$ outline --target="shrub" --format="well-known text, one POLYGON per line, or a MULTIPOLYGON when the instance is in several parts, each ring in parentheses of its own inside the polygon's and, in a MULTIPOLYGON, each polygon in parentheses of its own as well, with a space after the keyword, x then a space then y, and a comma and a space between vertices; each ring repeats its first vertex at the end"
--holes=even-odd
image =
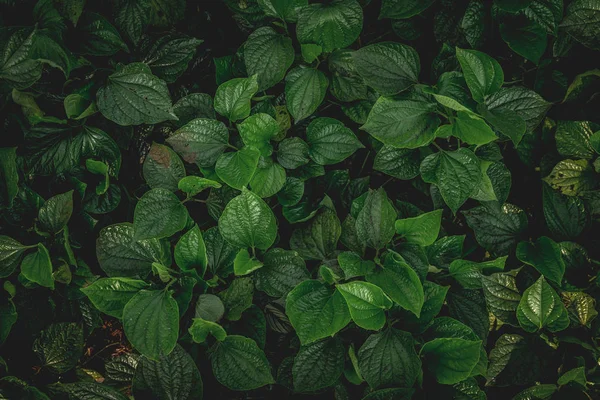
POLYGON ((334 399, 392 400, 407 399, 529 399, 600 398, 598 369, 600 326, 597 316, 599 182, 600 0, 459 0, 234 0, 212 1, 156 0, 0 0, 0 107, 3 124, 0 154, 0 377, 0 399, 334 399))

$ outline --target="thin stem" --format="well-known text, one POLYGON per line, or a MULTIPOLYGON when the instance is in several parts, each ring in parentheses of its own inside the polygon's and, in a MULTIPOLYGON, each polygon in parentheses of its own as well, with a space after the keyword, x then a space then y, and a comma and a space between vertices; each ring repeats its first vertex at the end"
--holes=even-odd
POLYGON ((443 151, 443 150, 436 142, 432 142, 432 143, 439 151, 443 151))

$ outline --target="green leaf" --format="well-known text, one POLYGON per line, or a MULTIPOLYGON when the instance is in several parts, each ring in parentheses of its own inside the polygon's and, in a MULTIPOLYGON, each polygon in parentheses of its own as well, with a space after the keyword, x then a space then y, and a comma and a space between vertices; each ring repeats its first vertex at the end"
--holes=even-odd
POLYGON ((486 121, 490 123, 493 127, 512 140, 515 147, 520 143, 527 129, 527 123, 518 113, 512 110, 504 108, 496 109, 492 111, 486 109, 483 107, 479 110, 484 117, 486 121))
POLYGON ((188 331, 192 338, 194 342, 199 343, 204 343, 209 335, 211 335, 217 340, 221 342, 227 337, 227 334, 223 328, 218 324, 214 322, 205 320, 197 317, 192 319, 192 324, 188 331))
POLYGON ((188 197, 192 197, 200 193, 206 189, 210 188, 214 188, 218 189, 222 187, 220 183, 212 180, 195 176, 188 176, 181 179, 178 183, 178 189, 185 193, 188 197))
POLYGON ((342 270, 344 274, 345 279, 349 279, 361 276, 365 276, 371 273, 375 270, 375 263, 370 260, 364 260, 357 254, 353 252, 348 251, 346 252, 341 252, 337 258, 339 266, 342 270))
POLYGON ((105 18, 101 15, 93 12, 84 12, 82 17, 78 22, 78 33, 81 37, 81 40, 83 53, 95 56, 110 56, 122 50, 129 52, 127 45, 125 44, 116 28, 105 18))
POLYGON ((152 263, 155 262, 167 265, 171 265, 171 256, 169 244, 158 239, 134 240, 134 228, 132 224, 128 223, 121 223, 108 226, 102 229, 99 234, 96 244, 96 253, 100 266, 107 275, 113 277, 140 277, 144 278, 150 272, 152 263))
POLYGON ((33 247, 37 247, 37 245, 29 246, 22 245, 22 244, 8 236, 0 235, 0 278, 4 278, 10 276, 18 266, 24 251, 29 248, 33 247))
POLYGON ((513 51, 536 64, 538 64, 546 49, 547 41, 547 33, 545 28, 539 24, 527 18, 521 17, 522 18, 511 19, 509 23, 504 23, 500 24, 500 33, 503 39, 513 51))
POLYGON ((145 193, 136 205, 134 215, 134 240, 139 240, 169 237, 185 228, 188 217, 188 213, 185 207, 180 201, 175 194, 166 189, 158 188, 149 191, 145 193))
POLYGON ((116 4, 115 23, 117 27, 129 40, 135 44, 138 43, 149 21, 150 13, 150 0, 118 0, 116 4))
POLYGON ((306 44, 301 44, 301 53, 304 61, 309 64, 318 59, 318 57, 322 54, 322 50, 321 46, 314 44, 308 43, 306 44))
POLYGON ((363 376, 371 388, 391 386, 412 387, 421 373, 421 362, 415 350, 415 341, 409 333, 392 328, 388 328, 380 333, 370 335, 360 349, 358 355, 360 370, 363 376))
POLYGON ((223 238, 233 245, 239 247, 255 247, 262 250, 266 250, 273 245, 277 234, 277 227, 275 217, 269 206, 256 194, 244 188, 241 194, 230 201, 227 205, 219 221, 219 230, 223 236, 223 238))
POLYGON ((595 50, 600 49, 600 40, 597 38, 600 31, 600 6, 595 0, 576 0, 569 5, 567 9, 566 15, 560 26, 563 29, 570 35, 585 46, 595 50))
POLYGON ((320 71, 315 69, 302 67, 296 67, 290 71, 286 77, 285 92, 286 103, 288 110, 296 123, 306 118, 315 112, 324 99, 329 82, 326 76, 320 71))
POLYGON ((315 280, 308 280, 298 284, 286 297, 286 313, 301 343, 305 345, 326 337, 332 336, 346 326, 350 321, 350 314, 344 296, 338 291, 327 285, 315 280))
POLYGON ((156 143, 153 143, 148 154, 145 159, 143 165, 143 173, 145 181, 152 189, 157 188, 161 188, 176 191, 180 180, 185 177, 186 173, 184 165, 178 155, 171 149, 167 146, 156 143))
POLYGON ((271 155, 272 151, 272 147, 270 144, 270 140, 278 133, 280 128, 276 120, 268 114, 262 113, 257 113, 247 118, 241 123, 237 125, 238 130, 243 141, 248 146, 253 146, 260 150, 262 156, 267 157, 271 155))
POLYGON ((523 210, 511 204, 507 203, 501 205, 496 202, 486 202, 479 206, 462 212, 470 228, 474 230, 477 242, 484 248, 497 256, 508 255, 523 235, 528 226, 527 216, 523 210))
POLYGON ((103 313, 121 319, 123 316, 123 310, 125 306, 140 290, 146 289, 150 286, 144 281, 130 278, 100 278, 88 286, 80 289, 89 299, 96 308, 103 313))
POLYGON ((384 326, 386 319, 384 310, 389 309, 393 303, 383 291, 379 287, 367 282, 353 281, 343 284, 337 285, 336 288, 343 296, 348 306, 353 321, 361 328, 372 330, 379 330, 384 326))
POLYGON ((418 150, 406 149, 398 149, 390 146, 384 145, 376 154, 373 165, 373 169, 384 173, 395 178, 403 180, 409 180, 414 178, 419 175, 420 171, 419 169, 421 160, 418 150))
POLYGON ((69 323, 61 322, 51 324, 47 329, 43 330, 33 344, 33 350, 38 356, 43 364, 42 366, 48 368, 54 372, 60 374, 64 373, 74 368, 80 358, 83 354, 84 339, 81 325, 74 323, 69 323))
POLYGON ((195 318, 200 318, 206 321, 214 322, 218 322, 223 316, 225 312, 225 308, 223 303, 219 297, 215 295, 211 294, 203 294, 198 297, 195 309, 195 318))
POLYGON ((301 8, 298 12, 298 19, 296 30, 298 40, 301 44, 310 43, 315 43, 321 46, 324 52, 329 53, 336 49, 346 47, 353 43, 358 37, 362 29, 363 19, 363 13, 360 4, 355 0, 337 0, 328 4, 318 3, 314 3, 301 8))
POLYGON ((267 15, 279 18, 285 21, 294 22, 296 21, 296 14, 298 9, 304 6, 308 5, 308 0, 257 0, 258 4, 267 15))
POLYGON ((216 161, 215 170, 219 178, 228 185, 233 188, 240 190, 249 183, 257 168, 260 156, 260 152, 256 148, 247 146, 237 151, 222 154, 216 161))
POLYGON ((395 221, 395 227, 396 233, 405 239, 409 243, 413 243, 422 246, 430 246, 436 241, 441 227, 442 210, 438 209, 431 212, 425 213, 413 218, 400 219, 395 221))
POLYGON ((310 158, 319 165, 327 165, 339 163, 349 157, 357 150, 364 147, 353 132, 341 122, 336 119, 323 117, 312 120, 306 131, 306 136, 309 147, 310 158))
POLYGON ((233 272, 233 262, 236 254, 239 249, 232 245, 223 238, 217 226, 215 226, 205 231, 203 235, 207 251, 208 263, 209 268, 212 273, 224 277, 233 272))
POLYGON ((561 375, 557 381, 558 385, 563 386, 571 382, 574 382, 584 387, 588 386, 587 385, 587 380, 585 372, 585 367, 577 367, 579 368, 574 368, 568 371, 561 375))
POLYGON ((561 250, 558 244, 548 237, 542 236, 532 243, 524 242, 519 243, 516 250, 516 255, 519 260, 524 263, 532 266, 536 269, 549 280, 559 285, 561 284, 565 271, 566 267, 561 255, 561 250))
POLYGON ((389 251, 385 256, 382 268, 380 268, 366 275, 367 281, 378 286, 384 291, 386 295, 403 308, 412 312, 419 319, 424 302, 424 293, 422 284, 417 274, 405 261, 399 254, 389 251))
POLYGON ((286 182, 286 171, 282 166, 274 162, 270 158, 259 161, 258 167, 255 172, 250 182, 251 189, 262 198, 268 198, 278 193, 282 189, 286 182))
POLYGON ((158 77, 168 83, 173 83, 188 69, 188 65, 196 53, 196 49, 203 41, 186 35, 178 34, 167 34, 159 37, 154 41, 146 40, 141 42, 139 51, 144 55, 142 61, 149 66, 153 73, 158 77))
POLYGON ((363 400, 411 400, 415 390, 414 389, 400 388, 390 388, 388 389, 383 389, 371 392, 366 396, 361 399, 363 400))
POLYGON ((63 228, 65 228, 70 219, 73 212, 73 190, 62 194, 56 195, 48 199, 40 209, 38 215, 41 230, 54 234, 58 234, 63 228))
POLYGON ((526 389, 517 394, 512 400, 536 400, 541 399, 543 400, 550 399, 553 394, 558 390, 557 386, 553 384, 539 384, 526 389))
POLYGON ((482 276, 484 272, 496 272, 503 271, 507 257, 506 256, 495 259, 478 263, 476 262, 465 260, 456 260, 451 263, 449 267, 449 274, 460 283, 463 288, 470 289, 482 289, 482 276))
POLYGON ((307 143, 298 137, 294 137, 290 138, 287 138, 280 142, 278 147, 277 158, 280 165, 287 169, 296 169, 306 164, 310 161, 309 154, 309 147, 307 143))
POLYGON ((452 236, 445 236, 436 241, 426 249, 426 257, 431 265, 447 268, 452 261, 461 257, 463 253, 463 248, 465 239, 465 235, 454 235, 452 236))
POLYGON ((550 174, 543 179, 548 184, 554 189, 559 191, 564 194, 570 196, 577 196, 580 192, 584 192, 593 189, 596 185, 596 174, 587 160, 574 160, 568 159, 563 160, 556 164, 550 174))
POLYGON ((442 384, 455 384, 469 377, 479 361, 480 353, 481 341, 474 341, 461 338, 447 337, 445 338, 438 338, 424 344, 421 349, 420 354, 425 357, 424 364, 434 375, 437 381, 442 384))
POLYGON ((262 262, 251 257, 247 249, 241 249, 237 254, 234 263, 234 272, 236 276, 241 276, 246 275, 254 271, 263 267, 263 263, 262 262))
POLYGON ((327 208, 325 208, 311 220, 309 224, 299 229, 294 230, 290 239, 290 248, 298 252, 299 255, 306 259, 319 260, 326 260, 332 257, 337 247, 338 241, 341 235, 341 223, 335 212, 327 208))
POLYGON ((517 316, 520 326, 526 331, 532 333, 544 328, 552 332, 556 332, 566 329, 569 325, 569 320, 567 311, 559 296, 546 281, 544 277, 540 277, 537 281, 524 292, 517 309, 517 316))
POLYGON ((295 251, 286 250, 275 248, 266 253, 263 258, 264 266, 255 272, 254 277, 256 288, 266 293, 270 296, 279 298, 286 296, 295 286, 311 277, 306 267, 304 260, 295 251))
POLYGON ((487 305, 491 313, 504 322, 515 326, 518 324, 515 313, 521 299, 521 295, 517 287, 514 274, 510 273, 496 273, 489 276, 484 275, 480 277, 487 305))
POLYGON ((440 122, 439 118, 434 113, 438 105, 428 97, 413 90, 402 94, 393 98, 381 97, 376 101, 368 115, 367 121, 361 128, 386 145, 398 148, 418 148, 430 143, 434 139, 436 130, 440 122))
POLYGON ((540 364, 541 360, 536 352, 537 349, 533 347, 531 341, 527 341, 524 337, 514 334, 503 334, 496 342, 494 348, 490 351, 489 360, 490 361, 488 371, 486 376, 487 380, 487 385, 501 386, 516 385, 527 385, 540 378, 540 364))
POLYGON ((171 145, 176 152, 180 154, 185 161, 191 163, 196 163, 201 167, 212 167, 228 145, 229 135, 227 127, 221 122, 211 119, 199 118, 193 120, 173 133, 170 137, 166 139, 167 143, 171 145))
POLYGON ((76 400, 127 400, 127 397, 117 390, 107 385, 94 382, 88 382, 82 381, 68 384, 61 384, 60 388, 67 392, 69 395, 69 399, 76 400))
POLYGON ((561 297, 563 302, 567 308, 570 320, 577 326, 585 326, 589 327, 591 322, 597 317, 598 313, 596 310, 596 302, 594 298, 586 293, 582 292, 562 292, 561 297))
POLYGON ((245 277, 247 278, 237 278, 230 284, 228 288, 219 293, 219 295, 227 311, 226 318, 231 321, 236 321, 240 319, 243 312, 252 306, 252 302, 254 290, 252 279, 245 277))
POLYGON ((234 390, 245 391, 252 390, 275 382, 271 374, 269 363, 263 351, 259 349, 254 340, 242 336, 234 335, 228 335, 224 341, 216 344, 213 352, 210 357, 213 373, 218 382, 230 389, 234 390))
POLYGON ((173 123, 179 128, 198 118, 202 118, 215 119, 215 111, 213 105, 213 100, 211 96, 205 93, 193 93, 179 99, 173 106, 173 113, 180 119, 173 123))
POLYGON ((257 75, 259 90, 264 90, 268 89, 281 81, 292 64, 294 60, 294 49, 292 45, 292 41, 289 37, 278 34, 275 30, 270 27, 262 27, 253 32, 246 41, 243 52, 246 69, 249 75, 257 75))
POLYGON ((6 147, 0 149, 0 183, 3 183, 4 188, 0 193, 0 198, 5 199, 0 202, 12 209, 14 199, 18 195, 19 187, 18 189, 19 178, 17 168, 17 164, 16 147, 6 147))
POLYGON ((479 103, 483 103, 485 97, 498 91, 504 83, 504 74, 502 68, 496 60, 484 53, 473 50, 464 50, 456 47, 456 56, 460 64, 467 84, 475 100, 479 103))
POLYGON ((591 143, 591 138, 595 131, 599 129, 598 125, 587 121, 558 121, 555 135, 557 151, 565 158, 573 158, 592 159, 596 154, 591 143))
POLYGON ((126 336, 133 346, 143 355, 153 360, 159 360, 161 356, 169 355, 175 347, 177 342, 179 329, 179 312, 177 303, 169 291, 165 290, 140 290, 125 306, 123 312, 123 326, 126 336))
POLYGON ((42 243, 38 243, 36 251, 26 255, 21 263, 21 274, 30 281, 49 288, 54 289, 54 279, 52 275, 52 265, 49 253, 47 249, 42 243))
POLYGON ((153 360, 146 357, 141 357, 135 370, 132 387, 134 396, 151 400, 184 399, 202 399, 203 395, 203 383, 197 366, 192 358, 182 347, 177 345, 170 354, 161 356, 158 360, 153 360))
POLYGON ((415 16, 419 14, 431 6, 436 0, 383 0, 382 2, 379 19, 387 18, 394 19, 406 19, 415 16))
POLYGON ((251 98, 255 95, 259 88, 257 75, 253 75, 248 78, 238 78, 232 79, 220 85, 217 89, 214 100, 214 105, 215 111, 233 122, 246 118, 250 115, 251 105, 251 98))
POLYGON ((461 148, 451 152, 442 150, 437 153, 428 156, 422 161, 420 169, 423 180, 428 183, 434 183, 439 189, 444 201, 455 214, 456 212, 473 193, 476 189, 481 179, 480 161, 473 152, 465 148, 461 148))
POLYGON ((20 90, 26 89, 35 83, 41 77, 42 71, 42 62, 29 58, 37 31, 26 28, 14 31, 4 30, 0 39, 4 43, 0 49, 2 55, 0 58, 0 78, 7 83, 10 87, 20 90))
POLYGON ((457 117, 453 122, 452 127, 454 136, 469 144, 482 145, 489 143, 498 139, 496 135, 492 130, 485 122, 484 120, 469 112, 457 111, 457 117))
POLYGON ((294 360, 292 368, 293 382, 295 391, 300 392, 313 392, 334 385, 344 370, 345 353, 345 349, 340 338, 329 338, 303 346, 300 349, 294 360))
POLYGON ((174 256, 176 264, 184 271, 194 270, 198 270, 198 274, 202 277, 206 271, 208 261, 206 247, 202 234, 202 233, 197 224, 185 233, 185 234, 181 236, 175 247, 174 256))
POLYGON ((420 71, 420 61, 418 53, 411 47, 400 43, 392 42, 383 42, 362 47, 353 53, 352 56, 356 70, 364 80, 366 84, 374 89, 382 95, 389 96, 396 94, 407 89, 417 83, 420 71))
POLYGON ((115 73, 109 76, 106 84, 97 91, 97 105, 99 110, 107 119, 124 126, 146 124, 154 124, 169 120, 177 120, 172 110, 172 105, 170 95, 166 83, 152 74, 150 68, 144 63, 133 63, 124 66, 119 64, 115 73))
POLYGON ((567 196, 553 190, 547 185, 543 185, 543 211, 546 223, 551 233, 559 239, 571 239, 579 236, 587 226, 589 221, 589 216, 584 202, 581 198, 572 196, 567 196))
POLYGON ((356 230, 357 236, 360 241, 368 246, 378 250, 384 248, 392 239, 394 235, 394 222, 397 216, 396 211, 388 198, 387 194, 382 187, 374 191, 369 189, 367 197, 361 210, 356 220, 356 230))
POLYGON ((503 88, 485 98, 485 106, 490 113, 495 114, 501 113, 498 118, 502 118, 504 112, 511 111, 515 113, 526 122, 528 131, 533 131, 541 122, 550 107, 550 103, 546 102, 539 94, 532 90, 518 86, 512 86, 503 88))

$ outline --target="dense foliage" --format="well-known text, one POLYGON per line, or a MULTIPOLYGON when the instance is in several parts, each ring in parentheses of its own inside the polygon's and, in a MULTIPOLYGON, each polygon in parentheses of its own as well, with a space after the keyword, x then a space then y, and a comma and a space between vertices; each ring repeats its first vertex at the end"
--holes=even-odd
POLYGON ((600 0, 203 0, 0 0, 0 332, 0 399, 126 400, 269 399, 407 400, 412 399, 600 399, 600 321, 597 317, 600 195, 600 0))

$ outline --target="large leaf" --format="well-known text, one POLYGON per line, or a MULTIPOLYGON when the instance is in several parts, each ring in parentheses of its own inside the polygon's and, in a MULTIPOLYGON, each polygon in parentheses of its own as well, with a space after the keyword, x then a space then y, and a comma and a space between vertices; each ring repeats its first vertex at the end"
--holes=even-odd
POLYGON ((253 32, 248 38, 244 46, 244 62, 249 75, 257 74, 259 90, 266 90, 283 80, 285 74, 292 64, 294 60, 294 49, 292 45, 292 41, 289 37, 278 34, 270 27, 262 27, 253 32))
POLYGON ((28 88, 40 78, 42 73, 42 64, 37 60, 31 59, 30 55, 36 34, 36 30, 26 29, 21 29, 16 31, 4 29, 0 32, 0 41, 2 44, 0 62, 0 79, 6 82, 9 86, 20 90, 28 88))
POLYGON ((80 324, 60 322, 52 324, 48 328, 41 332, 39 336, 33 344, 33 351, 38 355, 42 362, 42 366, 50 369, 54 372, 61 374, 70 370, 76 365, 83 352, 84 339, 83 338, 83 330, 80 324))
POLYGON ((301 8, 298 13, 298 20, 296 29, 297 36, 300 43, 316 43, 322 47, 323 52, 331 52, 336 49, 346 47, 353 43, 358 37, 362 29, 363 19, 363 13, 360 4, 355 0, 337 0, 327 4, 319 3, 315 3, 301 8))
POLYGON ((288 73, 286 77, 285 96, 288 110, 296 122, 303 120, 312 114, 324 100, 327 88, 329 83, 327 77, 320 71, 315 69, 302 67, 296 67, 288 73))
POLYGON ((521 299, 521 295, 517 287, 514 274, 508 273, 496 273, 489 276, 484 275, 480 277, 487 305, 491 313, 504 322, 513 325, 518 325, 515 313, 521 299))
POLYGON ((394 235, 394 224, 397 214, 384 189, 380 188, 374 191, 370 190, 362 208, 357 217, 356 222, 356 233, 359 240, 368 246, 379 250, 385 247, 392 239, 394 235))
POLYGON ((395 97, 379 97, 369 113, 366 123, 361 128, 380 141, 389 146, 399 148, 418 148, 430 143, 434 139, 436 130, 440 122, 439 118, 434 113, 438 105, 430 98, 414 90, 412 90, 395 97))
POLYGON ((166 290, 140 290, 125 306, 123 312, 123 328, 128 339, 135 348, 143 355, 153 360, 159 360, 161 356, 165 356, 171 353, 175 347, 177 342, 179 329, 179 314, 178 305, 170 292, 166 290))
POLYGON ((171 236, 185 227, 188 216, 187 210, 174 193, 166 189, 158 188, 151 190, 144 194, 135 207, 133 227, 134 227, 134 240, 140 240, 157 238, 158 239, 171 236))
POLYGON ((425 357, 424 364, 434 375, 438 382, 445 384, 454 384, 468 378, 480 359, 480 353, 481 341, 476 341, 459 338, 438 338, 424 344, 421 350, 420 354, 425 357))
POLYGON ((492 113, 503 113, 512 111, 518 115, 521 119, 525 121, 528 130, 533 131, 540 123, 550 107, 550 103, 546 102, 538 93, 526 88, 518 86, 512 86, 503 88, 485 98, 485 107, 492 113))
POLYGON ((166 243, 157 239, 150 239, 135 241, 133 224, 127 223, 121 223, 108 226, 102 229, 99 234, 96 244, 96 254, 100 266, 108 276, 117 277, 140 277, 144 278, 151 270, 152 263, 155 262, 167 265, 171 265, 171 257, 170 246, 166 243))
POLYGON ((203 276, 206 270, 208 264, 208 260, 206 247, 201 230, 199 229, 198 225, 194 225, 194 227, 181 236, 175 247, 174 256, 176 264, 183 270, 188 270, 197 269, 200 276, 203 276))
POLYGON ((404 180, 409 180, 419 175, 420 159, 418 150, 406 149, 399 149, 389 146, 383 146, 377 153, 374 160, 373 169, 379 171, 396 178, 404 180))
POLYGON ((387 320, 384 311, 390 308, 393 303, 385 293, 377 286, 366 282, 356 281, 346 283, 336 286, 337 290, 342 294, 346 301, 353 321, 362 328, 370 330, 378 330, 382 328, 387 320))
POLYGON ((277 233, 277 227, 275 217, 269 206, 256 194, 244 188, 241 194, 230 201, 227 205, 219 221, 219 230, 225 239, 233 245, 240 247, 250 247, 265 250, 272 246, 275 240, 277 233))
POLYGON ((227 128, 222 122, 212 119, 199 118, 193 120, 173 133, 173 135, 167 138, 167 142, 179 153, 186 162, 195 163, 202 167, 212 167, 228 145, 229 135, 227 128))
POLYGON ((0 235, 0 277, 2 278, 9 277, 17 267, 25 250, 32 247, 37 247, 37 245, 31 246, 25 246, 10 237, 4 235, 0 235))
POLYGON ((516 255, 519 260, 524 263, 532 266, 536 269, 549 280, 559 285, 561 284, 563 276, 565 272, 565 264, 561 255, 561 250, 558 244, 548 237, 543 236, 531 243, 523 242, 519 243, 516 250, 516 255))
POLYGON ((139 42, 141 36, 149 21, 150 13, 150 0, 118 0, 116 4, 115 23, 120 30, 124 33, 129 40, 135 44, 139 42))
POLYGON ((192 358, 181 346, 176 346, 170 354, 161 356, 158 360, 153 360, 146 357, 141 357, 135 371, 133 382, 133 392, 136 397, 140 397, 151 400, 167 400, 171 399, 192 400, 202 400, 203 396, 203 383, 199 371, 192 358))
POLYGON ((567 10, 565 18, 560 25, 566 32, 584 45, 592 49, 599 50, 600 46, 599 34, 600 30, 600 6, 595 0, 576 0, 570 4, 567 10))
POLYGON ((481 179, 480 161, 473 152, 465 148, 461 148, 451 152, 442 150, 425 158, 422 162, 420 167, 422 179, 426 182, 436 184, 440 191, 442 197, 454 214, 475 191, 481 179))
POLYGON ((194 56, 196 49, 202 42, 202 40, 179 34, 167 34, 159 37, 154 41, 150 42, 149 40, 142 42, 140 50, 144 54, 143 62, 149 66, 154 74, 168 83, 174 83, 188 68, 188 64, 194 56))
POLYGON ((81 37, 83 45, 82 46, 83 53, 95 56, 108 56, 113 55, 121 50, 128 52, 128 48, 122 39, 118 31, 108 20, 98 13, 90 12, 85 12, 78 22, 78 33, 81 37))
POLYGON ((286 300, 286 313, 298 336, 301 343, 305 345, 334 334, 346 326, 350 321, 350 314, 344 296, 338 291, 316 280, 309 280, 301 283, 288 294, 286 300))
POLYGON ((336 382, 344 370, 345 353, 345 349, 340 338, 329 338, 300 347, 299 353, 295 356, 292 369, 294 389, 299 392, 311 392, 331 386, 336 382))
POLYGON ((255 341, 246 337, 235 335, 228 335, 223 342, 217 343, 210 357, 213 373, 216 379, 223 385, 233 390, 247 391, 261 387, 275 382, 271 374, 269 363, 264 353, 257 345, 255 341))
POLYGON ((517 310, 517 316, 519 323, 524 330, 528 332, 535 332, 543 328, 547 328, 550 332, 555 332, 563 330, 567 328, 569 324, 569 319, 566 308, 558 295, 546 281, 544 277, 540 277, 537 281, 524 292, 517 310))
POLYGON ((99 89, 97 95, 97 106, 101 113, 107 118, 120 125, 154 124, 168 120, 176 120, 177 118, 173 112, 170 95, 166 83, 152 74, 150 69, 145 63, 133 63, 125 66, 119 66, 116 72, 109 76, 105 86, 99 89))
POLYGON ((357 150, 364 147, 351 130, 345 127, 343 123, 333 118, 315 118, 309 125, 306 132, 307 142, 309 146, 309 153, 312 160, 321 165, 326 165, 339 163, 349 157, 357 150))
POLYGON ((292 251, 275 248, 266 253, 263 260, 264 266, 254 274, 255 283, 257 289, 263 291, 273 297, 282 297, 286 295, 297 285, 303 281, 309 279, 310 277, 304 261, 296 252, 292 251))
POLYGON ((321 211, 304 227, 294 230, 290 239, 290 248, 298 252, 299 255, 306 259, 325 260, 333 257, 342 232, 340 221, 335 212, 327 208, 321 211))
POLYGON ((395 227, 396 233, 406 240, 407 242, 416 244, 422 246, 430 246, 436 241, 441 227, 442 210, 434 210, 434 211, 422 214, 416 217, 397 220, 395 222, 395 227))
POLYGON ((421 372, 421 362, 415 350, 415 342, 411 334, 389 327, 382 332, 369 336, 359 350, 358 359, 361 373, 371 388, 376 388, 390 386, 412 387, 421 372))
POLYGON ((546 49, 547 41, 547 33, 545 28, 536 22, 524 17, 512 19, 507 23, 500 24, 500 33, 503 39, 513 51, 536 64, 538 64, 546 49))
POLYGON ((216 160, 215 171, 218 177, 224 182, 231 187, 240 190, 248 184, 252 178, 257 168, 260 156, 260 152, 254 147, 247 146, 237 151, 224 153, 216 160))
POLYGON ((140 290, 148 288, 149 285, 144 281, 130 278, 102 278, 95 281, 90 285, 81 289, 81 290, 90 300, 93 305, 100 311, 105 314, 118 318, 122 318, 123 314, 123 310, 125 306, 140 290))
POLYGON ((387 96, 393 95, 407 89, 418 82, 420 70, 420 64, 419 55, 412 47, 398 43, 392 42, 382 42, 363 47, 352 55, 355 67, 366 83, 382 95, 387 96))
POLYGON ((474 99, 479 103, 483 102, 485 97, 498 91, 504 82, 504 76, 502 68, 496 60, 484 53, 473 50, 464 50, 457 47, 456 52, 457 59, 460 63, 465 79, 474 99))

